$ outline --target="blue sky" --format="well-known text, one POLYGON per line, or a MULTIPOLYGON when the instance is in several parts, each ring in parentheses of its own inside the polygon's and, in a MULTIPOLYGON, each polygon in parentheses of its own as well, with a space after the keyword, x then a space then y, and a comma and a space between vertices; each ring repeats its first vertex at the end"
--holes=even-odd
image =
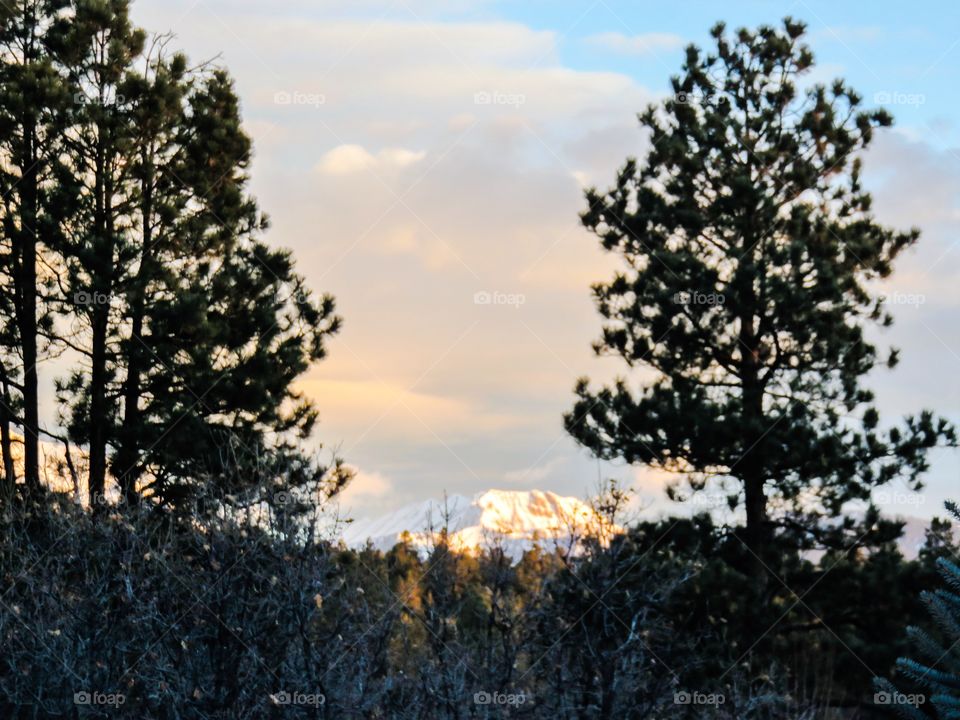
MULTIPOLYGON (((960 10, 942 2, 907 3, 884 1, 864 3, 809 0, 797 2, 682 2, 499 2, 452 9, 439 15, 451 21, 479 21, 502 18, 558 35, 558 55, 563 64, 586 71, 619 72, 654 90, 666 90, 669 75, 676 72, 683 58, 683 47, 692 42, 703 47, 709 46, 709 29, 720 19, 730 28, 775 23, 788 15, 807 22, 819 65, 834 70, 870 99, 877 93, 898 93, 922 96, 922 102, 897 108, 900 125, 931 132, 930 141, 944 147, 957 143, 959 99, 955 91, 957 66, 960 55, 960 10), (603 52, 589 38, 610 33, 631 37, 656 33, 674 36, 683 43, 677 48, 660 47, 648 53, 603 52)), ((398 6, 391 12, 399 17, 410 11, 398 6)))
MULTIPOLYGON (((956 93, 960 54, 960 13, 943 3, 737 2, 491 2, 487 0, 270 0, 137 0, 133 18, 152 31, 174 30, 179 44, 194 60, 218 56, 234 75, 256 151, 252 187, 272 219, 271 239, 294 250, 312 287, 335 294, 346 324, 324 360, 301 383, 322 408, 320 438, 360 471, 345 500, 348 511, 362 516, 449 491, 468 494, 490 488, 551 490, 576 496, 588 491, 599 474, 616 476, 635 487, 653 512, 665 511, 664 477, 626 467, 601 467, 562 433, 561 414, 571 406, 574 381, 583 374, 602 382, 623 371, 615 361, 594 358, 589 348, 600 327, 588 286, 609 276, 616 264, 578 224, 583 185, 608 186, 625 157, 646 151, 634 114, 668 92, 670 75, 679 71, 686 43, 708 44, 708 30, 721 16, 730 27, 778 22, 785 14, 808 21, 819 81, 842 75, 872 104, 889 104, 898 126, 881 134, 866 158, 865 182, 875 192, 877 217, 888 224, 921 227, 925 237, 881 291, 922 296, 923 301, 894 308, 899 324, 878 340, 903 348, 901 368, 872 379, 887 418, 929 407, 960 421, 960 274, 960 99, 956 93)), ((891 487, 884 503, 894 510, 926 516, 936 513, 945 497, 960 497, 960 462, 955 452, 938 453, 922 497, 891 487)))
POLYGON ((721 19, 731 28, 776 23, 787 15, 807 22, 819 64, 838 71, 869 99, 876 93, 895 92, 923 95, 923 103, 900 113, 902 123, 916 126, 936 125, 942 144, 956 143, 958 99, 954 89, 960 42, 960 11, 943 2, 902 3, 883 0, 867 4, 806 0, 795 2, 745 1, 724 3, 689 1, 681 3, 657 2, 548 2, 537 0, 529 2, 457 2, 429 4, 426 9, 402 3, 375 5, 360 2, 359 9, 332 11, 332 17, 365 17, 441 19, 447 22, 510 21, 556 35, 559 60, 565 65, 587 71, 620 72, 651 89, 666 89, 668 76, 679 68, 685 44, 709 45, 709 28, 721 19), (613 33, 629 37, 657 33, 671 35, 683 42, 678 48, 660 47, 646 55, 644 63, 626 52, 601 52, 589 41, 592 36, 613 33))

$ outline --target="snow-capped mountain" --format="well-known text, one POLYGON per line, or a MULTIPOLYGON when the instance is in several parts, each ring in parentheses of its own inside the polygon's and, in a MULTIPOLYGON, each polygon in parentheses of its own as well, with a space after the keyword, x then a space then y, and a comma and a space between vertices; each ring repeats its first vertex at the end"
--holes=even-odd
POLYGON ((563 497, 548 491, 520 491, 490 490, 473 496, 451 495, 444 500, 430 500, 412 504, 378 518, 357 520, 346 527, 342 539, 348 547, 364 547, 368 541, 377 549, 388 551, 408 533, 413 545, 422 551, 429 549, 442 528, 446 526, 452 546, 467 551, 499 544, 515 560, 536 542, 548 548, 557 543, 566 548, 574 537, 590 532, 595 532, 603 526, 600 519, 589 505, 574 497, 563 497))
MULTIPOLYGON (((450 495, 444 500, 434 499, 413 503, 383 516, 356 520, 346 526, 341 538, 348 547, 363 548, 368 542, 381 551, 389 550, 407 534, 413 546, 422 552, 429 551, 441 529, 446 526, 452 546, 469 551, 500 544, 509 556, 516 560, 536 542, 549 550, 556 545, 567 549, 574 537, 596 532, 602 528, 602 521, 588 504, 575 497, 564 497, 548 491, 523 491, 489 490, 472 496, 450 495)), ((905 522, 904 535, 897 541, 902 553, 909 559, 915 559, 922 544, 929 520, 908 516, 900 516, 905 522)))

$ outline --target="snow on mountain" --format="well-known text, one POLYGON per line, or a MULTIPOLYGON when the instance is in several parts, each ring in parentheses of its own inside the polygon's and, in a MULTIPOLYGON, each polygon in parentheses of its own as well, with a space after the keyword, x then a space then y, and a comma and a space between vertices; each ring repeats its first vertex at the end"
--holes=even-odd
POLYGON ((449 495, 445 501, 429 500, 412 504, 381 517, 354 521, 343 532, 342 541, 349 547, 363 547, 369 542, 379 550, 389 550, 408 532, 413 545, 423 552, 429 549, 442 528, 446 525, 452 547, 470 551, 499 543, 512 558, 517 559, 536 542, 551 548, 556 542, 565 548, 573 537, 602 528, 600 519, 589 505, 574 497, 563 497, 548 491, 518 491, 490 490, 473 496, 449 495))
MULTIPOLYGON (((472 496, 450 495, 444 500, 429 500, 413 503, 380 517, 357 520, 347 525, 342 534, 342 540, 347 547, 362 548, 369 542, 378 550, 386 551, 402 540, 404 534, 408 534, 412 545, 422 552, 429 550, 446 523, 452 547, 469 551, 500 544, 508 555, 516 560, 536 542, 549 549, 557 544, 561 547, 569 546, 573 537, 596 531, 602 526, 600 519, 588 504, 574 497, 564 497, 548 491, 523 491, 489 490, 472 496)), ((905 522, 904 534, 897 543, 907 559, 915 559, 922 544, 929 520, 903 515, 899 518, 905 522)))

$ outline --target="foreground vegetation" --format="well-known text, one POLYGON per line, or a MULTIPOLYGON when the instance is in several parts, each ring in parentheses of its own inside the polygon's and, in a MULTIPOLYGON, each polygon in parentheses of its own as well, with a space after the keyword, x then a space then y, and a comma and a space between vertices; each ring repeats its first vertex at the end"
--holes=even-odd
POLYGON ((782 563, 774 570, 782 580, 757 599, 751 591, 750 561, 741 541, 705 517, 640 524, 606 542, 585 539, 585 552, 574 558, 549 548, 532 549, 515 565, 494 546, 479 555, 455 554, 440 541, 425 557, 401 543, 388 552, 356 551, 287 531, 281 517, 271 524, 213 515, 202 520, 117 506, 98 517, 57 495, 42 505, 5 507, 0 519, 0 572, 5 592, 0 600, 0 711, 4 717, 237 718, 278 717, 333 718, 767 718, 772 719, 886 717, 874 701, 871 676, 888 672, 907 647, 903 622, 927 622, 914 588, 934 585, 935 560, 956 552, 941 524, 917 561, 905 562, 892 542, 896 527, 879 528, 859 547, 828 553, 815 562, 781 547, 782 563), (750 632, 758 623, 768 631, 758 641, 750 632))

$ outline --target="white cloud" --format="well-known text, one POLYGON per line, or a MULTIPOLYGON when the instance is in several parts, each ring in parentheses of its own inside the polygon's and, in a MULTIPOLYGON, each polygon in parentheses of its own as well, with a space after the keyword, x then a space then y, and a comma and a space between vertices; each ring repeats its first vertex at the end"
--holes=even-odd
POLYGON ((387 476, 378 472, 367 472, 351 467, 354 472, 354 477, 347 487, 340 496, 341 501, 346 502, 352 501, 362 498, 380 498, 393 490, 393 483, 387 476))
POLYGON ((344 144, 336 147, 324 154, 316 167, 319 172, 331 175, 345 175, 370 170, 377 172, 403 168, 416 163, 423 159, 427 153, 422 151, 418 152, 402 148, 386 148, 373 155, 361 145, 353 144, 344 144))
MULTIPOLYGON (((462 438, 515 429, 526 418, 496 409, 485 409, 473 397, 459 396, 453 391, 435 392, 413 389, 368 376, 361 379, 327 379, 317 376, 335 374, 341 378, 357 365, 356 358, 342 351, 298 383, 298 389, 321 402, 325 425, 340 429, 347 442, 345 453, 362 444, 375 446, 378 433, 388 432, 392 438, 415 444, 436 444, 438 437, 454 443, 462 438)), ((388 366, 396 357, 380 348, 388 366)), ((376 363, 375 357, 365 355, 365 362, 376 363)), ((350 455, 346 460, 355 461, 350 455)))
POLYGON ((337 496, 335 504, 336 514, 341 521, 348 518, 355 518, 358 514, 357 510, 369 510, 373 508, 380 510, 389 507, 391 499, 397 494, 397 489, 392 479, 382 472, 361 470, 353 466, 348 466, 354 473, 354 477, 345 489, 337 496))
POLYGON ((651 33, 629 36, 616 32, 607 32, 589 36, 586 40, 588 44, 622 54, 633 55, 644 55, 675 50, 683 46, 684 42, 680 36, 668 33, 651 33))
POLYGON ((386 148, 380 152, 378 157, 384 164, 394 167, 405 167, 417 163, 425 157, 426 153, 423 151, 413 151, 402 148, 386 148))
POLYGON ((361 146, 353 144, 345 144, 337 147, 327 152, 321 159, 317 166, 318 171, 333 175, 349 174, 372 168, 376 163, 376 158, 361 146))

